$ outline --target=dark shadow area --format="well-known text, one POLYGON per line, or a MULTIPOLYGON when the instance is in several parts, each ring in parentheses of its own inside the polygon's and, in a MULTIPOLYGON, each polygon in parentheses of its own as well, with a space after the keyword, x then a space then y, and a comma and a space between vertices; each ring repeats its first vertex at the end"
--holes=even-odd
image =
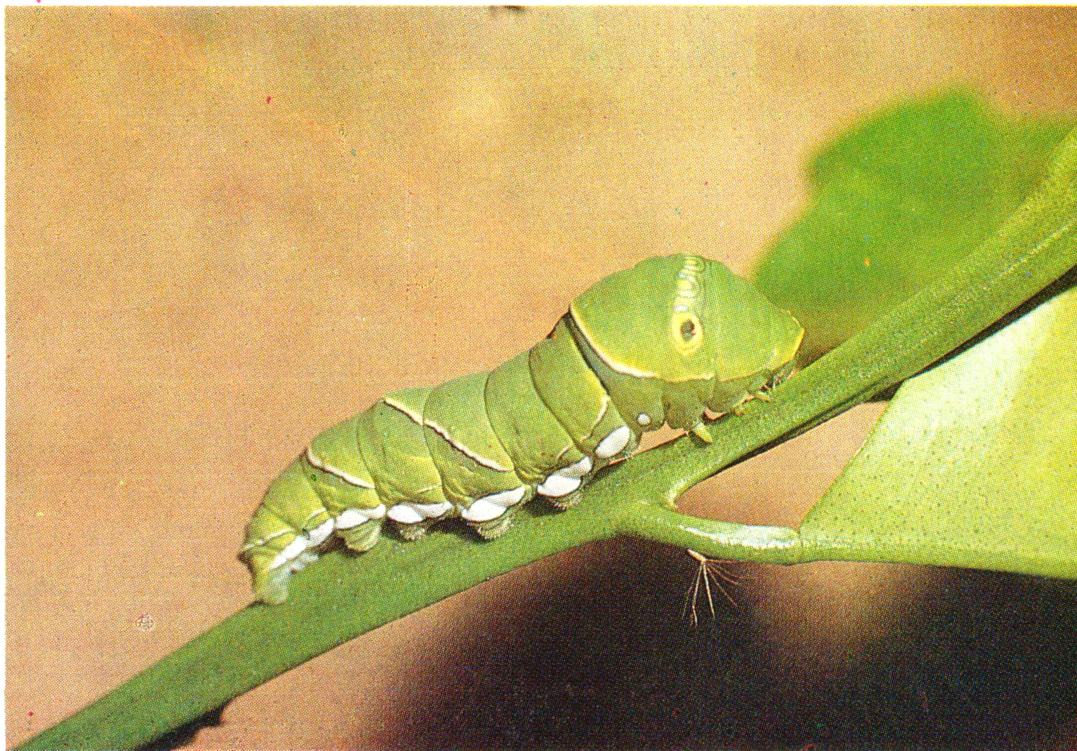
MULTIPOLYGON (((633 749, 656 748, 865 749, 1047 749, 1077 717, 1077 584, 1028 577, 939 569, 916 614, 874 642, 871 649, 824 661, 806 644, 792 661, 764 641, 770 626, 752 603, 782 595, 758 577, 730 590, 736 607, 716 593, 714 621, 703 603, 697 630, 682 617, 683 599, 697 569, 683 552, 640 541, 616 540, 580 550, 576 569, 486 613, 487 630, 464 646, 447 642, 412 691, 392 698, 400 748, 633 749)), ((759 569, 739 564, 733 571, 750 575, 759 569)))
POLYGON ((206 714, 187 724, 162 736, 152 743, 141 747, 142 751, 172 751, 191 743, 202 729, 208 727, 214 727, 220 725, 222 721, 222 715, 227 705, 227 703, 218 709, 206 714))

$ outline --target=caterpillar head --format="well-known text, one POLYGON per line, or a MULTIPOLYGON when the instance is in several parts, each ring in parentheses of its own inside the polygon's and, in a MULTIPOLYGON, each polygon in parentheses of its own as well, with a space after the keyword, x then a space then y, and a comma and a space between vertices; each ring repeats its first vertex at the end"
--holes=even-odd
MULTIPOLYGON (((725 412, 750 395, 788 375, 804 332, 798 321, 769 302, 753 285, 732 273, 721 263, 690 254, 651 258, 602 280, 573 301, 569 312, 580 336, 608 370, 638 382, 631 385, 620 376, 607 379, 614 401, 626 401, 625 389, 641 390, 640 381, 649 382, 650 391, 661 394, 663 420, 674 427, 689 429, 699 423, 704 407, 725 412)), ((640 408, 634 401, 626 410, 640 408)))

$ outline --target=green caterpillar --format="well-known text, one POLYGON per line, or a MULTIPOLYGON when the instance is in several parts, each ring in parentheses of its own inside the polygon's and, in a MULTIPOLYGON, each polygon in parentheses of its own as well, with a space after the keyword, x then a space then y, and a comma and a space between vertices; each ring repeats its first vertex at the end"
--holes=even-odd
POLYGON ((702 420, 705 409, 724 413, 789 377, 804 331, 795 318, 771 305, 752 285, 719 263, 692 254, 654 257, 600 281, 576 299, 546 339, 491 371, 465 376, 435 387, 404 389, 383 397, 364 412, 319 434, 271 485, 249 523, 240 557, 251 569, 256 598, 270 604, 285 601, 289 576, 314 560, 335 533, 352 551, 363 552, 375 545, 387 517, 404 539, 418 539, 434 522, 460 516, 484 538, 495 538, 508 528, 513 514, 536 494, 547 497, 559 508, 570 508, 594 473, 610 462, 631 455, 644 432, 666 424, 710 440, 702 420))

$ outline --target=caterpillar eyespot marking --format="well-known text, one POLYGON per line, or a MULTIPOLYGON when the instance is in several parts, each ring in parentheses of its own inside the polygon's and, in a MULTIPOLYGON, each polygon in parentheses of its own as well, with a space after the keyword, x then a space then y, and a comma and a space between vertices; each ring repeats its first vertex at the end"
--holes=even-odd
POLYGON ((654 257, 602 279, 575 299, 546 339, 489 372, 465 376, 438 386, 406 389, 386 395, 367 410, 319 434, 270 486, 247 526, 240 557, 252 571, 255 598, 273 604, 286 600, 290 576, 310 563, 337 538, 358 554, 376 545, 387 519, 406 540, 420 537, 430 525, 457 516, 487 539, 500 535, 511 525, 513 511, 538 494, 560 509, 579 501, 579 491, 604 465, 633 454, 644 432, 668 426, 708 439, 703 414, 729 412, 788 377, 804 331, 793 317, 769 303, 756 288, 717 262, 692 254, 654 257))

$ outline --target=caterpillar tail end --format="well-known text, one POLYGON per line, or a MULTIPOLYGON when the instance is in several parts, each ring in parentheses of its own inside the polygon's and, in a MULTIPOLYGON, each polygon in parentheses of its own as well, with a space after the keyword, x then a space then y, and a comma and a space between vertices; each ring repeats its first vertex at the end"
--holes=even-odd
POLYGON ((286 601, 288 596, 288 584, 292 574, 292 567, 285 565, 270 568, 273 559, 273 555, 260 555, 256 553, 248 557, 241 554, 241 558, 247 565, 251 572, 253 579, 252 587, 254 591, 255 600, 270 605, 277 605, 286 601))

